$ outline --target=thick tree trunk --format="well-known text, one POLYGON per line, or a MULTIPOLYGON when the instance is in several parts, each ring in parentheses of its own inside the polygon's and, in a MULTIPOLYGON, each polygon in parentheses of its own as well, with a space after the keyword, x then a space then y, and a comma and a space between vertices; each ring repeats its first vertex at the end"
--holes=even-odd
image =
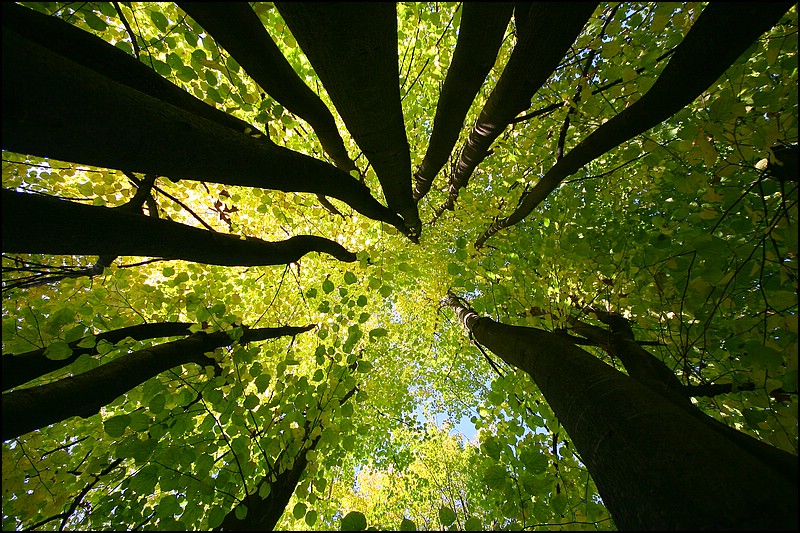
POLYGON ((465 187, 478 164, 486 157, 492 143, 518 114, 528 108, 532 97, 552 74, 578 36, 597 6, 595 2, 578 3, 538 3, 531 6, 525 24, 519 28, 519 39, 501 76, 483 108, 463 148, 455 171, 451 178, 449 197, 445 205, 445 209, 453 209, 460 189, 465 187))
MULTIPOLYGON (((57 360, 49 359, 44 353, 47 348, 43 348, 19 354, 2 354, 2 380, 3 392, 70 365, 82 355, 86 354, 92 356, 98 353, 96 346, 92 347, 81 347, 77 345, 86 339, 80 339, 68 344, 72 350, 72 355, 65 359, 57 360)), ((110 343, 114 344, 128 337, 138 340, 189 335, 191 323, 171 322, 159 322, 142 324, 99 333, 93 337, 96 343, 104 340, 110 343)))
POLYGON ((600 361, 561 336, 537 329, 505 325, 480 317, 454 297, 449 297, 447 301, 476 340, 509 364, 529 374, 566 430, 596 483, 599 492, 619 529, 796 529, 798 524, 797 509, 797 486, 744 450, 658 394, 600 361))
POLYGON ((709 3, 678 47, 659 77, 647 93, 620 113, 602 125, 557 162, 522 199, 520 204, 511 215, 492 224, 476 242, 476 247, 481 247, 494 233, 521 221, 537 207, 562 181, 599 156, 666 120, 689 104, 711 85, 765 32, 776 24, 793 3, 709 3))
MULTIPOLYGON (((9 2, 2 2, 3 26, 44 47, 106 77, 189 112, 218 123, 239 133, 243 133, 248 128, 253 132, 258 132, 257 128, 206 103, 165 79, 143 63, 102 39, 71 24, 55 16, 48 16, 25 7, 9 2)), ((271 142, 267 136, 262 136, 263 141, 271 142)))
POLYGON ((337 167, 347 172, 356 169, 355 163, 350 159, 337 129, 333 115, 318 96, 302 81, 283 55, 256 14, 246 2, 178 2, 179 6, 209 33, 269 95, 291 112, 306 120, 314 130, 324 150, 331 158, 337 167))
POLYGON ((798 144, 793 145, 779 146, 771 148, 776 160, 776 162, 770 162, 766 170, 768 175, 772 176, 782 182, 798 182, 798 144))
MULTIPOLYGON (((25 389, 19 389, 2 394, 2 439, 5 441, 75 416, 87 418, 99 412, 101 408, 140 384, 165 371, 189 363, 195 363, 201 366, 213 366, 214 361, 203 354, 233 343, 227 332, 217 332, 209 334, 199 332, 185 339, 169 342, 121 356, 92 370, 48 384, 25 389)), ((239 343, 259 341, 284 335, 294 335, 312 329, 314 325, 302 327, 246 329, 239 343)))
POLYGON ((413 196, 417 202, 429 191, 436 176, 447 161, 457 140, 469 109, 494 64, 513 10, 513 4, 500 2, 468 2, 461 5, 462 12, 456 48, 437 103, 433 129, 425 156, 415 175, 416 185, 413 196))
POLYGON ((229 234, 216 233, 174 222, 132 213, 117 209, 91 206, 3 189, 2 235, 4 253, 40 253, 58 255, 98 255, 162 257, 225 266, 262 266, 293 263, 309 252, 324 252, 342 261, 351 262, 356 261, 356 255, 335 242, 321 237, 308 235, 296 236, 284 241, 271 242, 229 234))
MULTIPOLYGON (((320 440, 319 436, 311 440, 309 447, 302 447, 292 464, 292 467, 279 473, 274 481, 270 481, 267 477, 263 478, 252 493, 247 495, 241 504, 247 508, 247 514, 245 519, 239 519, 236 515, 236 508, 230 511, 216 530, 229 531, 272 531, 284 512, 288 503, 296 488, 308 463, 306 456, 307 451, 315 449, 320 440), (270 483, 270 491, 267 497, 263 498, 257 494, 263 483, 270 483)), ((340 399, 340 406, 348 401, 357 390, 351 389, 340 399)), ((309 420, 304 427, 305 435, 309 435, 314 428, 313 421, 309 420)))
POLYGON ((418 235, 421 228, 416 204, 412 197, 410 152, 406 134, 400 95, 397 47, 397 17, 394 3, 321 3, 275 2, 276 6, 317 74, 353 138, 373 167, 382 187, 388 207, 403 218, 410 234, 418 235))
POLYGON ((750 453, 782 475, 791 482, 797 483, 798 458, 793 455, 738 431, 700 411, 689 399, 688 388, 683 385, 672 370, 660 360, 637 343, 628 320, 621 316, 600 310, 593 310, 599 319, 609 326, 609 330, 575 321, 572 324, 575 331, 597 342, 606 352, 620 360, 630 377, 671 402, 750 453))
POLYGON ((28 154, 103 167, 166 176, 174 180, 187 179, 292 192, 312 192, 340 199, 369 218, 386 222, 404 231, 403 220, 372 197, 368 188, 346 173, 324 162, 260 140, 169 104, 126 86, 38 45, 6 27, 3 33, 3 149, 28 154))

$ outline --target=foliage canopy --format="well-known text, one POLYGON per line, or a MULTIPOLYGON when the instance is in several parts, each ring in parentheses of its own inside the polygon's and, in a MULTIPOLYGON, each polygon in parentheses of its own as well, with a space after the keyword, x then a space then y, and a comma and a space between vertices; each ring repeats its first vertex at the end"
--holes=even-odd
POLYGON ((562 333, 613 368, 625 369, 583 325, 603 326, 588 309, 625 316, 640 344, 671 370, 704 414, 779 449, 797 455, 797 7, 786 4, 777 20, 747 42, 725 41, 719 48, 742 48, 727 62, 692 54, 709 81, 669 112, 667 77, 681 67, 681 44, 708 7, 703 3, 598 3, 568 9, 495 3, 490 8, 447 2, 376 4, 355 29, 306 4, 240 3, 223 16, 189 3, 24 3, 26 8, 103 39, 138 65, 111 72, 117 54, 79 59, 76 51, 43 42, 41 27, 4 18, 4 65, 31 66, 24 83, 4 75, 3 202, 18 207, 12 191, 41 194, 80 204, 32 203, 3 224, 4 427, 12 393, 73 378, 139 357, 198 341, 199 350, 117 392, 104 404, 9 439, 3 442, 3 529, 231 529, 245 523, 254 501, 276 495, 278 529, 615 529, 581 456, 529 375, 496 359, 470 338, 442 299, 452 292, 498 322, 562 333), (81 140, 97 123, 105 126, 94 147, 99 154, 131 148, 133 139, 178 168, 207 165, 203 176, 161 173, 156 169, 89 165, 93 161, 21 151, 20 146, 44 146, 51 127, 81 140), (50 57, 110 85, 125 85, 125 102, 91 97, 58 83, 57 69, 38 69, 37 57, 50 57), (618 126, 613 117, 648 114, 657 117, 639 131, 623 122, 608 147, 584 149, 586 140, 618 126), (169 106, 168 119, 139 140, 138 120, 147 126, 146 103, 169 106), (259 35, 263 25, 274 42, 253 59, 235 40, 259 35), (536 79, 524 47, 544 44, 552 58, 536 79), (170 129, 190 113, 219 144, 206 144, 202 126, 176 137, 170 129), (24 361, 33 361, 33 375, 20 382, 6 382, 24 361), (384 93, 358 89, 385 78, 397 82, 384 93), (190 251, 158 248, 174 235, 190 251), (175 85, 138 85, 153 73, 175 85), (452 71, 458 74, 466 96, 447 83, 452 71), (454 124, 452 143, 433 129, 454 124), (360 55, 382 50, 398 64, 360 55), (29 243, 46 235, 53 241, 34 251, 29 243), (280 242, 270 263, 262 244, 280 242), (31 142, 12 135, 34 127, 31 142), (122 236, 136 233, 136 249, 122 236), (246 245, 249 262, 236 262, 246 245))

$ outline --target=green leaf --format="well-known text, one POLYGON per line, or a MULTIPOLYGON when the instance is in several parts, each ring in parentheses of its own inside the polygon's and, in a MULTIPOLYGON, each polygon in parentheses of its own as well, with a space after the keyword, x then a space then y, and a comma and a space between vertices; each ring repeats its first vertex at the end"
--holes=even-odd
POLYGON ((334 286, 333 282, 332 282, 328 279, 327 279, 322 283, 322 288, 325 293, 329 293, 333 291, 335 287, 334 286))
POLYGON ((464 531, 479 531, 483 530, 483 525, 480 519, 475 517, 471 517, 465 522, 464 531))
POLYGON ((563 493, 559 493, 552 497, 550 501, 552 509, 556 514, 561 515, 566 511, 567 505, 567 501, 566 497, 563 493))
POLYGON ((304 503, 300 502, 295 505, 293 509, 293 516, 297 519, 299 519, 303 517, 306 513, 307 507, 304 503))
POLYGON ((235 507, 234 512, 235 516, 240 520, 244 520, 248 514, 248 510, 247 506, 242 503, 240 503, 235 507))
POLYGON ((317 520, 318 515, 317 512, 313 510, 309 510, 305 515, 305 522, 309 527, 313 527, 317 520))
POLYGON ((505 468, 499 465, 491 465, 485 472, 484 477, 484 481, 489 488, 493 490, 500 490, 505 486, 508 480, 508 474, 505 468))
POLYGON ((438 512, 439 521, 442 525, 446 527, 451 525, 456 519, 456 515, 453 510, 448 507, 441 507, 438 512))
POLYGON ((226 511, 221 508, 217 507, 213 507, 208 513, 207 517, 208 525, 209 529, 213 529, 221 525, 226 515, 226 511))
POLYGON ((409 519, 405 518, 401 521, 399 528, 399 531, 417 531, 417 528, 415 522, 409 519))
POLYGON ((378 338, 386 336, 388 333, 386 329, 382 328, 375 328, 369 332, 369 337, 372 338, 378 338))
POLYGON ((107 26, 106 22, 99 18, 98 16, 91 12, 83 12, 84 20, 91 29, 98 31, 104 31, 107 26))
POLYGON ((168 25, 168 20, 163 14, 158 11, 154 10, 150 12, 150 17, 153 22, 158 29, 162 32, 166 32, 168 25))
POLYGON ((45 357, 52 360, 64 360, 70 357, 73 352, 72 348, 64 341, 57 340, 48 345, 44 352, 45 357))
POLYGON ((520 458, 526 468, 527 472, 534 475, 545 471, 548 465, 548 459, 543 453, 525 448, 520 454, 520 458))
POLYGON ((367 523, 365 515, 360 512, 352 511, 342 518, 340 529, 342 531, 362 531, 366 529, 367 523))
POLYGON ((114 438, 120 437, 131 422, 131 418, 130 415, 124 414, 111 417, 103 422, 106 433, 110 436, 114 438))
POLYGON ((166 399, 163 394, 158 394, 151 399, 148 404, 148 409, 154 414, 160 413, 164 410, 166 399))
POLYGON ((351 284, 356 283, 357 279, 355 275, 350 271, 347 271, 344 276, 344 280, 346 284, 351 284))

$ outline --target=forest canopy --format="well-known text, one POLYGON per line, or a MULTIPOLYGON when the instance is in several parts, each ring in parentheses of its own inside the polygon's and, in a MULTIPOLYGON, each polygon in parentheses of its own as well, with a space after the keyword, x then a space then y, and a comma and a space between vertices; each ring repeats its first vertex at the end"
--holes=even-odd
POLYGON ((379 3, 3 2, 2 325, 3 530, 441 530, 796 529, 798 425, 797 5, 792 3, 379 3))

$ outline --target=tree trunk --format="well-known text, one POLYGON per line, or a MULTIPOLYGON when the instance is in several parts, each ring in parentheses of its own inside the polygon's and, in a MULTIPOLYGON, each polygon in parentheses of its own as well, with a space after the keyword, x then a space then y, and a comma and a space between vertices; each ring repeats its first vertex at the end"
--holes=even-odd
MULTIPOLYGON (((253 132, 258 132, 257 128, 196 98, 158 74, 142 62, 100 38, 55 16, 49 16, 10 2, 2 2, 2 23, 4 27, 58 54, 117 82, 189 112, 213 121, 241 134, 248 128, 253 132)), ((262 136, 263 141, 271 142, 267 136, 262 136)))
POLYGON ((410 153, 406 133, 400 95, 397 49, 397 26, 396 9, 394 3, 315 3, 275 2, 276 6, 317 74, 353 138, 373 167, 381 185, 389 209, 402 216, 410 234, 418 235, 421 228, 416 204, 412 197, 410 153))
MULTIPOLYGON (((216 363, 204 354, 234 342, 226 331, 208 334, 200 332, 187 338, 158 345, 121 356, 92 370, 48 384, 4 393, 2 397, 2 441, 16 438, 24 434, 65 420, 74 416, 86 418, 98 413, 101 408, 145 381, 167 370, 189 363, 195 363, 201 366, 210 366, 216 363)), ((312 329, 314 325, 302 327, 246 329, 239 343, 253 342, 285 335, 294 335, 312 329)))
POLYGON ((3 189, 2 235, 4 253, 40 253, 58 255, 99 255, 160 257, 226 266, 262 266, 293 263, 309 252, 324 252, 342 261, 351 262, 357 260, 356 255, 335 242, 318 236, 304 235, 296 236, 284 241, 270 242, 250 237, 242 239, 239 235, 217 233, 174 222, 127 212, 119 209, 91 206, 3 189))
MULTIPOLYGON (((313 439, 308 447, 301 447, 300 451, 293 462, 292 467, 279 473, 273 482, 268 477, 262 478, 253 493, 247 495, 241 504, 247 508, 247 516, 243 519, 239 519, 236 515, 236 507, 225 516, 221 525, 214 530, 231 531, 272 531, 284 512, 308 463, 306 456, 307 451, 315 449, 320 439, 321 435, 313 439), (270 483, 270 491, 267 497, 263 498, 257 494, 263 483, 270 483)), ((344 404, 357 390, 352 388, 340 399, 340 405, 344 404)), ((304 426, 305 435, 309 435, 314 428, 313 421, 308 420, 304 426)))
POLYGON ((416 187, 413 193, 414 200, 418 202, 430 189, 433 181, 448 159, 464 125, 464 120, 470 107, 494 64, 513 10, 513 3, 491 2, 469 2, 461 4, 462 13, 457 43, 436 107, 433 129, 425 156, 415 175, 416 187))
POLYGON ((566 430, 597 485, 599 493, 620 529, 797 529, 797 486, 747 452, 660 395, 595 358, 560 335, 532 328, 511 326, 480 317, 452 295, 447 301, 476 340, 509 364, 529 374, 566 430))
POLYGON ((335 123, 334 117, 319 97, 303 82, 283 55, 256 14, 248 4, 237 2, 178 2, 179 6, 209 33, 266 92, 288 110, 307 121, 315 132, 324 150, 332 159, 337 167, 347 172, 357 169, 355 164, 349 157, 335 123))
MULTIPOLYGON (((48 358, 44 353, 47 348, 43 348, 19 354, 2 354, 2 380, 3 392, 55 371, 66 367, 75 362, 80 356, 85 354, 93 356, 98 354, 96 344, 92 347, 82 347, 78 346, 84 339, 80 339, 68 344, 72 350, 72 355, 65 359, 55 360, 48 358)), ((99 333, 94 336, 95 343, 105 340, 111 344, 115 344, 128 337, 138 340, 189 335, 191 323, 171 322, 156 322, 137 325, 99 333)))
POLYGON ((595 2, 578 3, 537 3, 531 7, 524 25, 518 28, 520 37, 501 76, 483 108, 462 150, 455 172, 451 177, 450 193, 444 208, 452 210, 461 188, 465 187, 478 164, 486 157, 492 143, 518 114, 528 108, 532 97, 547 80, 562 60, 597 6, 595 2))
POLYGON ((659 77, 647 93, 620 113, 602 125, 557 162, 521 200, 520 204, 511 215, 492 224, 476 242, 476 247, 480 247, 496 232, 519 222, 532 212, 562 181, 599 156, 666 120, 689 104, 711 85, 765 32, 775 25, 793 4, 787 2, 753 4, 709 3, 678 47, 659 77))
POLYGON ((372 197, 368 188, 346 173, 324 162, 259 140, 169 104, 126 86, 38 45, 6 27, 3 33, 3 149, 28 154, 102 167, 166 176, 174 180, 187 179, 292 192, 312 192, 339 199, 369 218, 386 222, 405 232, 402 220, 372 197))
POLYGON ((597 342, 601 348, 621 361, 629 376, 687 412, 768 465, 791 482, 797 483, 798 458, 795 456, 739 431, 705 414, 689 400, 689 388, 683 385, 674 373, 660 360, 640 346, 636 341, 628 320, 621 316, 600 310, 594 310, 600 320, 609 325, 609 331, 575 320, 572 324, 575 331, 597 342))

